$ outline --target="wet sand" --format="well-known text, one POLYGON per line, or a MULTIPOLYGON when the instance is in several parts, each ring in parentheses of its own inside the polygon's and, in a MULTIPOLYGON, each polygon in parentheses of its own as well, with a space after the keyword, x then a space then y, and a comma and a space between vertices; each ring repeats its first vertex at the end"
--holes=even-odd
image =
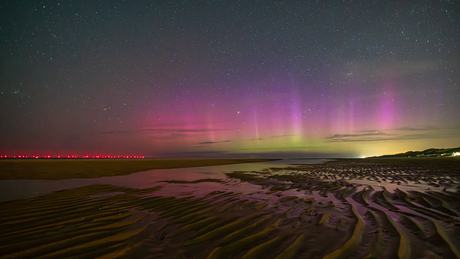
POLYGON ((227 174, 229 178, 203 180, 196 182, 170 181, 161 186, 143 190, 107 185, 95 185, 57 192, 36 198, 1 203, 0 222, 0 254, 2 258, 66 258, 74 256, 81 258, 339 258, 460 258, 460 194, 459 189, 460 173, 459 160, 454 158, 437 159, 370 159, 340 160, 323 164, 301 165, 285 168, 269 168, 259 171, 242 171, 227 174), (168 186, 178 186, 184 191, 173 196, 165 192, 168 186), (246 186, 253 192, 237 192, 246 186))

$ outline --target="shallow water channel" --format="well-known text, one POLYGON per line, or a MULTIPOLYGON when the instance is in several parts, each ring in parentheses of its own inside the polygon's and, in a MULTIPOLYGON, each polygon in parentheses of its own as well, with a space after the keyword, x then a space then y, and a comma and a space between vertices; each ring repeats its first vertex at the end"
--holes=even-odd
POLYGON ((203 195, 215 190, 235 191, 236 192, 249 193, 260 189, 260 186, 254 185, 249 183, 233 184, 223 184, 212 182, 207 182, 192 184, 167 184, 161 181, 171 181, 175 180, 188 181, 192 181, 202 179, 223 179, 227 182, 228 178, 225 174, 235 171, 258 171, 267 168, 275 167, 282 168, 290 165, 301 164, 317 164, 332 160, 328 159, 285 159, 270 162, 250 163, 200 167, 152 170, 135 173, 129 175, 95 178, 79 178, 60 180, 0 180, 0 202, 36 197, 52 193, 56 191, 72 189, 95 184, 110 184, 115 186, 119 186, 140 189, 150 188, 161 185, 165 187, 158 194, 173 196, 185 192, 194 192, 195 195, 203 195))

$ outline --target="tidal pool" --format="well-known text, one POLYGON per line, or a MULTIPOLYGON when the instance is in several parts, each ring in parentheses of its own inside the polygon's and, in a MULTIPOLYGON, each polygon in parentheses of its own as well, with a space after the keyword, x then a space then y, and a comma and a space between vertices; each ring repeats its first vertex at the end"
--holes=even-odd
MULTIPOLYGON (((329 161, 331 159, 286 159, 268 162, 237 164, 216 166, 196 167, 172 169, 160 169, 134 173, 129 175, 94 178, 79 178, 60 180, 0 180, 0 202, 28 198, 36 197, 57 191, 71 189, 96 184, 110 184, 116 186, 121 186, 140 189, 148 188, 160 185, 166 185, 162 181, 180 180, 183 181, 192 181, 206 178, 223 179, 227 179, 226 173, 237 171, 256 171, 271 167, 275 167, 282 168, 290 165, 302 163, 313 164, 329 161)), ((170 195, 174 195, 184 186, 173 186, 161 192, 171 191, 170 195)), ((192 187, 207 190, 210 186, 217 187, 215 184, 202 183, 192 187)), ((246 185, 234 187, 242 190, 250 191, 258 186, 246 185)))

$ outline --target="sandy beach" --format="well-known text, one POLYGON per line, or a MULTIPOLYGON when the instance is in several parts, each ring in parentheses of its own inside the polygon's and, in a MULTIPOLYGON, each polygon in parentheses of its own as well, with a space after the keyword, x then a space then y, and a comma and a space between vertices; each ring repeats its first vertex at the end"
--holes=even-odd
POLYGON ((170 181, 149 189, 137 189, 108 185, 95 185, 61 191, 35 198, 11 201, 1 203, 0 226, 2 230, 0 250, 1 258, 147 258, 460 258, 460 194, 459 190, 460 172, 459 159, 449 158, 426 159, 346 159, 320 164, 297 165, 285 168, 269 168, 259 171, 240 171, 227 174, 228 178, 193 181, 170 181), (184 191, 178 195, 168 196, 163 190, 170 185, 182 186, 184 191), (241 194, 237 189, 247 185, 254 186, 254 192, 241 194), (195 195, 195 186, 208 189, 207 195, 195 195))

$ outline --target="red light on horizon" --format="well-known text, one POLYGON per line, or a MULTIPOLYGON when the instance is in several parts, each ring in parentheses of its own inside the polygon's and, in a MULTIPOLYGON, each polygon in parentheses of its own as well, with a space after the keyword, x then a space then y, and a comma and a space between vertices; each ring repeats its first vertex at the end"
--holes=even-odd
POLYGON ((44 156, 34 155, 29 156, 27 155, 16 155, 12 156, 4 155, 0 155, 0 159, 5 158, 23 159, 32 158, 36 159, 40 158, 45 159, 65 159, 63 158, 70 159, 88 158, 95 159, 141 159, 145 158, 145 156, 133 155, 92 155, 94 156, 86 155, 81 156, 75 155, 57 155, 53 156, 49 155, 42 155, 44 156))

